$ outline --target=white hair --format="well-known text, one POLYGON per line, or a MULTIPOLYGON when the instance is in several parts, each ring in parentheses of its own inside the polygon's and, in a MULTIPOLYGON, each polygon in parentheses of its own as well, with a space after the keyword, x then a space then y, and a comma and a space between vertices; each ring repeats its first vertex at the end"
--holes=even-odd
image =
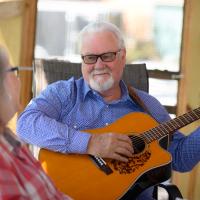
POLYGON ((88 25, 83 28, 79 34, 79 49, 81 49, 82 41, 85 35, 89 33, 101 32, 106 31, 113 33, 116 37, 118 41, 119 48, 125 48, 125 43, 121 32, 117 26, 109 22, 99 21, 95 22, 93 22, 88 24, 88 25))

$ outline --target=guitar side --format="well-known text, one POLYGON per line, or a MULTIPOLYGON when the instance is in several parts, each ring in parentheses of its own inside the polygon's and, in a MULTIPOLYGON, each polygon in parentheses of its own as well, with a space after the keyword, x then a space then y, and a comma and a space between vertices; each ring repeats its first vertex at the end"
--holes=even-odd
MULTIPOLYGON (((134 157, 130 159, 128 163, 119 162, 109 159, 104 159, 114 172, 108 175, 107 175, 97 167, 88 155, 68 154, 62 154, 43 149, 40 150, 39 159, 44 169, 53 180, 56 186, 63 192, 78 200, 86 200, 91 199, 100 200, 104 199, 106 200, 119 199, 125 197, 129 192, 131 187, 132 189, 131 195, 133 199, 142 191, 141 187, 137 188, 141 180, 147 179, 151 178, 150 174, 158 168, 169 166, 171 161, 171 157, 169 153, 161 148, 157 141, 153 141, 152 143, 146 145, 144 150, 138 154, 134 154, 134 157)), ((156 121, 148 115, 143 113, 129 113, 108 126, 102 128, 87 130, 84 132, 95 133, 102 133, 113 132, 131 135, 134 133, 138 136, 144 132, 158 125, 156 121)), ((145 180, 145 184, 144 189, 156 183, 157 180, 145 180)))

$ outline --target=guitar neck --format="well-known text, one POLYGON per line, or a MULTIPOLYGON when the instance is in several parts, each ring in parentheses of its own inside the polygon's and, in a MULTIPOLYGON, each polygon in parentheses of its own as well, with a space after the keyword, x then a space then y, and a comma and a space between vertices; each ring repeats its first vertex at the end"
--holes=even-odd
POLYGON ((179 129, 199 119, 200 119, 200 107, 191 111, 180 116, 170 120, 155 127, 143 133, 143 135, 147 143, 150 143, 155 140, 158 140, 165 136, 169 134, 172 134, 179 129))

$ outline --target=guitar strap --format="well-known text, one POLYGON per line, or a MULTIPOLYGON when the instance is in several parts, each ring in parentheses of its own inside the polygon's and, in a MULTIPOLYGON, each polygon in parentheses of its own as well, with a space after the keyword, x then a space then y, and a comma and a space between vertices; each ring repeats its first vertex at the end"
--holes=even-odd
POLYGON ((152 116, 147 107, 141 99, 137 94, 135 91, 135 90, 132 86, 128 85, 128 89, 129 95, 133 101, 137 103, 141 108, 143 108, 146 113, 150 114, 150 116, 152 116))

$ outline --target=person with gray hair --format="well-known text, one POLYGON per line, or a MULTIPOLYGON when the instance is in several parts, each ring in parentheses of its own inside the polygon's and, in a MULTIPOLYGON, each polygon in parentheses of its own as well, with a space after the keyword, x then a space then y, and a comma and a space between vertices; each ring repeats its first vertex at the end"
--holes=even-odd
MULTIPOLYGON (((123 38, 121 32, 115 25, 108 22, 95 22, 88 25, 81 31, 79 41, 82 64, 81 68, 82 72, 82 76, 79 80, 73 77, 68 80, 60 81, 51 84, 35 98, 33 98, 22 114, 19 117, 17 125, 18 135, 26 142, 52 151, 61 152, 64 154, 82 154, 91 155, 95 157, 107 158, 125 164, 134 156, 134 145, 131 139, 127 134, 117 133, 114 131, 108 131, 103 133, 91 134, 89 130, 106 127, 112 124, 117 120, 130 113, 146 113, 145 109, 135 99, 130 96, 128 88, 122 79, 122 76, 126 61, 126 50, 123 38)), ((200 160, 200 127, 187 137, 180 132, 176 131, 168 149, 172 156, 172 166, 174 170, 183 172, 191 170, 200 160)), ((170 116, 166 110, 156 98, 143 91, 135 89, 136 94, 148 110, 151 115, 159 124, 170 120, 170 116)), ((151 187, 137 195, 137 199, 142 200, 152 199, 153 188, 151 187)), ((138 187, 142 187, 146 184, 142 182, 138 187)), ((91 177, 88 174, 88 182, 93 175, 91 172, 91 177)), ((100 198, 102 194, 97 194, 100 198)), ((136 199, 133 195, 131 199, 136 199)))
POLYGON ((7 52, 5 51, 4 47, 0 46, 0 113, 0 199, 4 200, 9 199, 19 199, 34 200, 32 199, 42 200, 46 199, 47 200, 51 199, 70 200, 71 198, 63 194, 59 191, 55 187, 51 180, 45 173, 42 168, 40 164, 32 155, 29 151, 25 144, 21 143, 16 136, 6 125, 8 122, 19 109, 20 107, 19 94, 20 96, 20 83, 18 78, 15 74, 17 67, 14 68, 10 65, 7 52))

